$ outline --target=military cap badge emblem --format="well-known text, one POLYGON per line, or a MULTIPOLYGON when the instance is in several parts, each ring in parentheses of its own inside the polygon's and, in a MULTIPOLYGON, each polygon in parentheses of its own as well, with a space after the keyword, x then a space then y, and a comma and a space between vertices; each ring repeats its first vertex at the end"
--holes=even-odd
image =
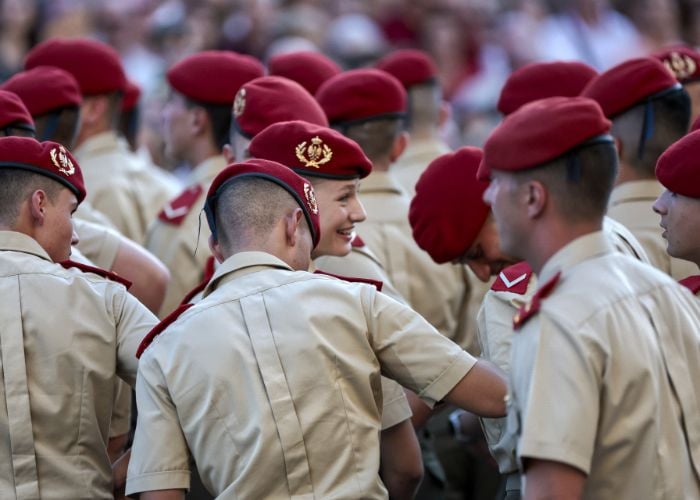
POLYGON ((304 183, 304 193, 306 198, 307 204, 309 208, 313 214, 318 214, 318 208, 316 199, 314 191, 312 187, 309 183, 304 183))
POLYGON ((50 151, 50 157, 52 162, 60 172, 67 176, 71 175, 75 172, 75 168, 72 161, 70 159, 67 154, 67 152, 63 146, 59 146, 58 148, 52 148, 50 151))
POLYGON ((311 144, 307 145, 307 141, 305 141, 296 146, 295 151, 296 156, 302 164, 308 167, 320 168, 320 166, 332 160, 333 152, 330 147, 326 144, 317 136, 311 139, 311 144))
POLYGON ((246 92, 245 88, 240 88, 235 97, 233 105, 233 113, 236 118, 242 115, 245 109, 246 101, 246 92))
POLYGON ((692 58, 685 54, 681 54, 675 51, 670 53, 670 58, 664 61, 666 66, 677 79, 684 79, 694 74, 697 68, 697 64, 692 58))

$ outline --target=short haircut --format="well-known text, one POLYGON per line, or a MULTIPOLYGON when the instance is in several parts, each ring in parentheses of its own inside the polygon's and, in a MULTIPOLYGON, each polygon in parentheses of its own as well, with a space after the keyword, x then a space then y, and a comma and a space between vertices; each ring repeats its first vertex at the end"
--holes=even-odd
POLYGON ((6 227, 13 227, 19 214, 20 207, 23 201, 33 192, 40 189, 45 191, 50 201, 54 201, 64 186, 46 176, 23 170, 7 168, 9 169, 0 169, 0 224, 6 227))
POLYGON ((61 108, 39 116, 34 116, 37 140, 42 141, 50 140, 62 144, 70 149, 72 147, 76 137, 79 125, 80 113, 79 106, 61 108))
POLYGON ((440 85, 435 81, 434 81, 411 86, 407 91, 408 99, 407 128, 411 131, 418 131, 429 130, 437 126, 440 115, 440 111, 442 103, 442 93, 440 85))
POLYGON ((346 136, 359 144, 365 154, 373 163, 387 159, 391 152, 395 141, 403 131, 404 127, 404 118, 386 118, 363 121, 344 126, 334 127, 346 136))
POLYGON ((614 118, 611 133, 620 140, 622 145, 621 157, 624 162, 636 170, 638 174, 650 178, 655 178, 655 166, 660 155, 673 143, 687 133, 689 127, 691 111, 691 104, 689 96, 685 89, 680 89, 653 99, 648 103, 649 111, 646 103, 639 104, 619 115, 614 118), (646 115, 653 122, 648 124, 650 135, 640 148, 646 115))
POLYGON ((188 108, 199 107, 203 108, 206 112, 209 118, 211 124, 212 138, 216 147, 220 149, 229 142, 229 131, 231 124, 231 105, 223 105, 200 102, 189 98, 185 96, 185 103, 188 108))
POLYGON ((617 172, 618 162, 617 150, 612 142, 595 142, 590 145, 584 145, 554 160, 535 168, 520 171, 515 174, 520 183, 535 180, 542 182, 547 188, 559 212, 568 220, 572 222, 588 221, 602 218, 606 213, 610 195, 617 172))

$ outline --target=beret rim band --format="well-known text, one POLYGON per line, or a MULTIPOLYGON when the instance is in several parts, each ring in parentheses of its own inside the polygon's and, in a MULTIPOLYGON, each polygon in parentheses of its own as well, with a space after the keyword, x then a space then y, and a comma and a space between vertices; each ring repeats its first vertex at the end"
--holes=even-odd
POLYGON ((649 95, 612 115, 609 117, 611 120, 616 118, 630 110, 635 107, 645 105, 668 95, 684 90, 684 87, 679 81, 672 86, 649 95))
POLYGON ((72 185, 68 180, 61 176, 54 173, 31 164, 29 164, 18 162, 14 162, 0 161, 0 170, 9 169, 23 170, 50 178, 60 183, 76 195, 81 202, 83 197, 79 189, 72 185))
POLYGON ((378 115, 372 115, 367 117, 354 119, 345 121, 341 120, 330 122, 330 125, 332 128, 337 127, 347 128, 356 125, 362 124, 368 122, 377 121, 385 119, 395 119, 406 120, 407 116, 406 112, 391 112, 387 113, 383 113, 378 115))
POLYGON ((319 172, 314 172, 301 168, 287 166, 292 170, 299 175, 306 178, 306 177, 317 178, 332 180, 349 180, 360 179, 365 178, 360 173, 356 173, 351 175, 336 174, 332 174, 319 172))

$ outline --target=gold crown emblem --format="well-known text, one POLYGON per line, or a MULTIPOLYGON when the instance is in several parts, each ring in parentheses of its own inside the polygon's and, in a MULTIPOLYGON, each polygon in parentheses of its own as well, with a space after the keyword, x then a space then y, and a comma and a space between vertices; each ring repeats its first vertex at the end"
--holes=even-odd
POLYGON ((57 148, 52 148, 50 151, 50 157, 52 162, 60 172, 67 176, 71 175, 75 172, 75 168, 73 163, 68 156, 66 150, 62 145, 57 148))
POLYGON ((234 100, 233 107, 233 113, 236 118, 242 115, 245 109, 246 101, 246 92, 245 88, 241 88, 237 93, 234 100))
POLYGON ((323 144, 323 141, 317 136, 311 139, 311 144, 307 145, 307 141, 305 141, 296 146, 295 150, 296 156, 306 167, 320 168, 320 166, 332 160, 333 152, 327 144, 323 144))
POLYGON ((307 183, 304 183, 304 192, 309 208, 314 215, 318 214, 318 207, 314 191, 311 185, 307 183))
POLYGON ((677 79, 684 79, 694 74, 697 68, 696 62, 688 55, 679 53, 674 51, 670 55, 664 62, 666 66, 677 79))

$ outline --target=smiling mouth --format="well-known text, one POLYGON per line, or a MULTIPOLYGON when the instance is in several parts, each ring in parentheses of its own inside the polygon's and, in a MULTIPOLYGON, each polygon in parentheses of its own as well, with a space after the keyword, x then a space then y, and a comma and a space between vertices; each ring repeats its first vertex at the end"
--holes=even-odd
POLYGON ((337 230, 337 233, 350 238, 354 237, 355 231, 353 226, 352 228, 342 229, 337 230))

